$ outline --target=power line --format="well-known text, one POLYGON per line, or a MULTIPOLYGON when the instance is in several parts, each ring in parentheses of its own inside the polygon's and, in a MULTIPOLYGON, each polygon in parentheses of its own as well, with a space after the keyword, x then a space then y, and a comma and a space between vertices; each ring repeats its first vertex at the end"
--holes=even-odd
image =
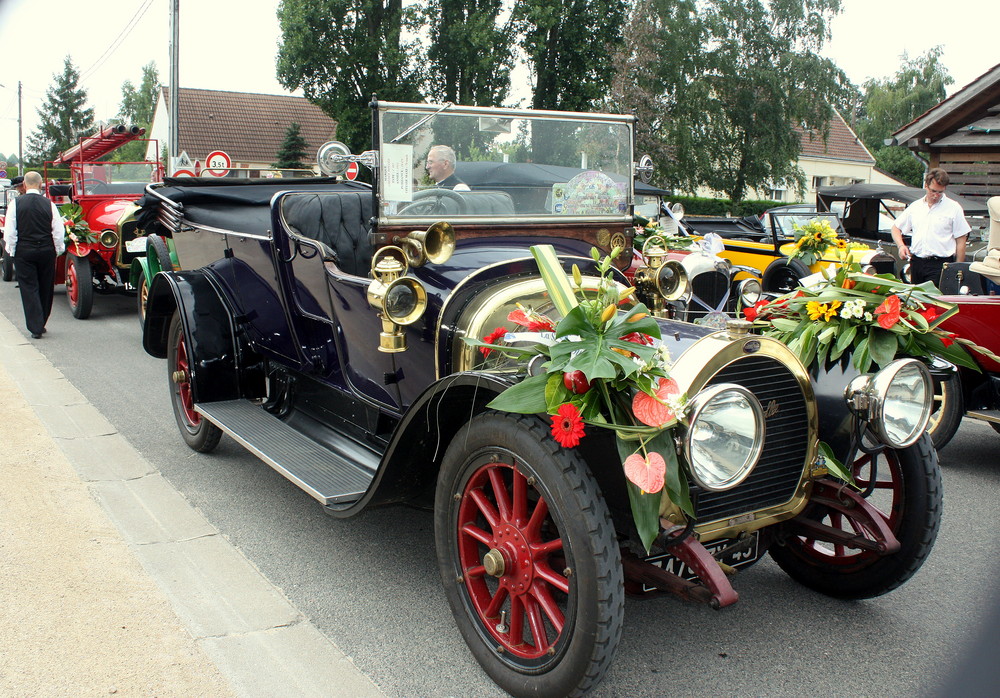
POLYGON ((88 68, 81 75, 80 82, 89 78, 92 74, 98 70, 120 45, 131 30, 142 18, 151 5, 154 0, 145 0, 127 24, 115 39, 111 43, 101 56, 88 68))

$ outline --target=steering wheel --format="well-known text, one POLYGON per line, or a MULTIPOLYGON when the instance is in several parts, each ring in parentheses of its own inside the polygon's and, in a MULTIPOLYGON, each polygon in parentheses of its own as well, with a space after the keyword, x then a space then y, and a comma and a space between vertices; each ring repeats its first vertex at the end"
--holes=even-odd
POLYGON ((98 193, 106 189, 107 182, 94 178, 88 178, 90 177, 78 180, 79 186, 83 189, 85 193, 90 194, 98 193), (89 183, 92 186, 88 186, 89 183))
POLYGON ((413 200, 398 211, 398 215, 437 215, 441 214, 460 215, 467 213, 466 201, 459 193, 447 188, 431 188, 416 192, 413 196, 413 200), (450 206, 445 205, 445 199, 453 201, 458 206, 458 211, 449 211, 450 206))

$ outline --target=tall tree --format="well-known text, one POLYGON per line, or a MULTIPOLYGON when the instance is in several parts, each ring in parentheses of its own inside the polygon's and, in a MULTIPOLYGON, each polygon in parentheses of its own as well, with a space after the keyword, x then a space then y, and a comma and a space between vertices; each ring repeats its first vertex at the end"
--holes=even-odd
MULTIPOLYGON (((160 93, 159 77, 155 62, 151 62, 142 68, 142 78, 137 89, 131 81, 127 80, 122 84, 122 99, 119 109, 118 119, 122 124, 138 126, 149 131, 153 119, 158 97, 160 93)), ((130 162, 144 160, 146 153, 146 142, 135 141, 120 148, 111 155, 111 159, 130 162)))
POLYGON ((741 201, 750 190, 779 186, 801 188, 804 176, 796 164, 801 149, 797 127, 825 137, 834 108, 845 103, 850 85, 842 70, 817 53, 829 35, 828 21, 840 8, 840 0, 642 0, 639 5, 652 21, 653 33, 650 39, 659 50, 642 65, 648 80, 643 87, 660 111, 655 130, 648 130, 644 137, 663 140, 672 157, 663 169, 671 185, 691 191, 703 185, 725 193, 734 201, 741 201))
POLYGON ((280 169, 304 169, 308 167, 304 162, 307 143, 300 133, 300 124, 293 122, 287 129, 283 143, 276 155, 277 161, 273 166, 280 169))
POLYGON ((407 57, 416 49, 403 40, 403 30, 414 26, 414 14, 403 10, 402 0, 282 0, 277 10, 282 36, 279 44, 277 62, 277 80, 289 90, 302 89, 306 97, 338 122, 338 138, 357 152, 369 149, 371 118, 369 104, 373 94, 383 100, 420 101, 419 77, 407 57))
POLYGON ((510 74, 513 64, 514 29, 510 20, 501 22, 499 18, 504 7, 503 0, 429 0, 423 14, 423 21, 430 31, 431 43, 427 51, 427 76, 428 96, 435 101, 477 106, 501 106, 506 98, 510 87, 510 74))
POLYGON ((512 16, 520 35, 520 45, 527 57, 535 79, 532 107, 536 109, 552 109, 582 111, 590 109, 604 97, 612 78, 611 57, 615 49, 623 40, 622 32, 627 12, 626 0, 516 0, 512 16))
POLYGON ((122 99, 119 109, 119 119, 124 123, 147 127, 152 123, 155 108, 160 91, 159 78, 155 62, 151 62, 142 68, 142 77, 138 89, 129 79, 122 84, 122 99))
POLYGON ((63 73, 53 75, 54 83, 47 91, 46 100, 37 111, 40 121, 38 127, 29 137, 27 145, 28 158, 38 163, 51 159, 60 152, 77 143, 80 137, 87 134, 93 127, 94 113, 93 108, 83 108, 87 101, 87 91, 79 87, 80 72, 73 66, 71 58, 67 55, 64 61, 63 73))
POLYGON ((946 87, 954 82, 947 70, 939 61, 943 49, 938 46, 911 60, 905 53, 901 56, 901 66, 893 77, 879 80, 874 79, 864 82, 864 94, 857 115, 855 131, 875 156, 878 167, 915 186, 920 186, 924 167, 907 148, 900 146, 887 146, 883 143, 896 131, 946 98, 946 87))

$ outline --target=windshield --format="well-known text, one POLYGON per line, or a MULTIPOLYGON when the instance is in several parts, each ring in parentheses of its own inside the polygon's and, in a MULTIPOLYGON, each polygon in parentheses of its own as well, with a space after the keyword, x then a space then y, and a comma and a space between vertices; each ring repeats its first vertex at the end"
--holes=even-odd
POLYGON ((839 216, 834 213, 814 212, 771 212, 770 216, 779 238, 794 238, 796 228, 805 226, 814 220, 826 220, 834 230, 839 233, 843 232, 839 216))
POLYGON ((632 170, 632 133, 630 117, 405 105, 389 105, 380 111, 380 216, 385 220, 418 217, 486 216, 496 218, 618 218, 631 215, 633 201, 632 170))
POLYGON ((146 185, 159 180, 160 176, 155 163, 143 162, 113 163, 98 163, 86 162, 72 164, 73 183, 77 195, 142 194, 146 185))

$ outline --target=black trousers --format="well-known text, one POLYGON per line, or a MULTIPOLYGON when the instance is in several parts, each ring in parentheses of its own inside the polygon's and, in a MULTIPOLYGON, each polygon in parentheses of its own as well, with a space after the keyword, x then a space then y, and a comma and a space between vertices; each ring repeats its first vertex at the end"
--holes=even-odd
POLYGON ((922 257, 912 256, 910 262, 911 264, 910 269, 911 283, 916 285, 928 280, 933 282, 936 286, 940 287, 940 278, 943 266, 947 262, 949 263, 955 260, 955 256, 947 257, 922 257))
POLYGON ((31 334, 41 334, 50 315, 53 299, 56 254, 53 246, 34 247, 18 244, 15 251, 15 275, 19 285, 26 326, 31 334))

